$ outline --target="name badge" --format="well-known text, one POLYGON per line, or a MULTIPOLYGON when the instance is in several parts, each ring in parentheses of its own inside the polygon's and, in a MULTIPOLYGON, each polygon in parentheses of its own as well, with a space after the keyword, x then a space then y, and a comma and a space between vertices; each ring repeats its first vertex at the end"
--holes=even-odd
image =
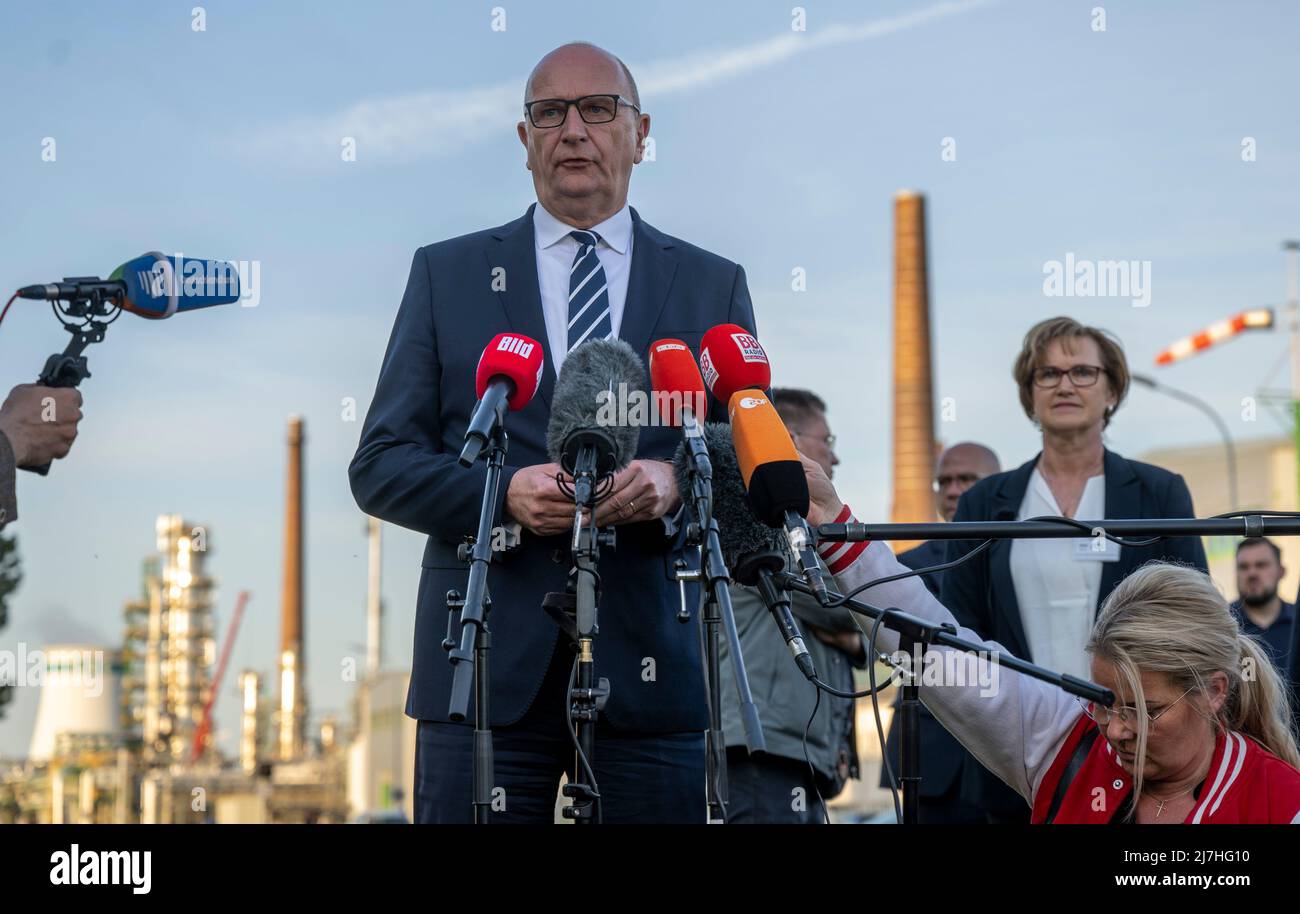
POLYGON ((1117 562, 1120 557, 1120 545, 1102 536, 1097 535, 1086 538, 1073 539, 1074 549, 1073 557, 1075 561, 1117 562))

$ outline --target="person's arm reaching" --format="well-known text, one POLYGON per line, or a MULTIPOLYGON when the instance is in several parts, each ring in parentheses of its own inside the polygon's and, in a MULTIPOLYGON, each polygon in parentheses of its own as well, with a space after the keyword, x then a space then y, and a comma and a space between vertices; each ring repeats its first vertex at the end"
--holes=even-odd
POLYGON ((67 455, 77 435, 77 425, 81 419, 82 396, 76 388, 53 388, 32 384, 22 384, 14 387, 0 407, 0 527, 17 519, 16 490, 16 467, 40 466, 67 455))
MULTIPOLYGON (((976 656, 973 661, 963 658, 964 684, 922 685, 921 696, 926 707, 979 761, 1030 801, 1081 711, 1074 699, 1054 686, 996 666, 987 656, 976 656)), ((824 543, 818 548, 844 594, 867 582, 908 572, 882 542, 847 544, 824 543)), ((954 617, 915 576, 869 588, 857 597, 863 602, 884 608, 896 608, 932 622, 957 624, 954 617)), ((805 459, 804 464, 813 501, 809 519, 811 524, 856 522, 850 510, 841 502, 819 466, 805 459)), ((898 634, 882 626, 875 647, 888 655, 899 648, 898 634)), ((958 626, 957 636, 983 645, 990 652, 1003 652, 1001 645, 981 639, 975 631, 958 626)), ((931 649, 947 655, 954 649, 937 645, 931 649)), ((943 669, 955 669, 944 656, 943 669)))

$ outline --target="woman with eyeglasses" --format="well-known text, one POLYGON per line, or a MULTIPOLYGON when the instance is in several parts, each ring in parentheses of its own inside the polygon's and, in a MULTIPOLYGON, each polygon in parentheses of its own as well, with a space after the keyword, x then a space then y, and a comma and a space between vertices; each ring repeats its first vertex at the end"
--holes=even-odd
MULTIPOLYGON (((1042 321, 1028 331, 1012 371, 1022 408, 1041 433, 1041 452, 1017 469, 985 478, 962 495, 954 521, 1020 520, 1042 516, 1062 516, 1084 520, 1131 518, 1186 518, 1195 516, 1191 496, 1182 477, 1163 469, 1124 458, 1105 447, 1104 432, 1127 393, 1130 377, 1123 349, 1113 335, 1065 316, 1042 321)), ((1099 536, 1088 539, 998 540, 984 553, 942 575, 941 600, 961 623, 1019 656, 1049 669, 1085 678, 1090 674, 1086 644, 1101 603, 1128 574, 1151 559, 1179 561, 1203 570, 1208 567, 1199 537, 1163 539, 1146 546, 1121 545, 1099 536)), ((992 822, 1024 822, 1030 813, 1023 800, 991 774, 968 760, 963 773, 963 798, 983 809, 992 822)), ((979 543, 953 540, 948 547, 947 560, 961 558, 979 543)))
MULTIPOLYGON (((1151 561, 1127 576, 1108 595, 1085 640, 1087 678, 1116 695, 1113 708, 1084 703, 1053 685, 992 664, 989 654, 1007 649, 963 626, 957 636, 984 643, 988 651, 961 664, 944 655, 933 668, 954 671, 954 681, 922 686, 921 701, 976 759, 1029 806, 1033 823, 1118 824, 1300 823, 1300 751, 1290 727, 1289 694, 1265 647, 1244 633, 1207 573, 1184 565, 1151 561)), ((883 543, 826 543, 818 548, 841 592, 907 572, 883 543)), ((896 607, 936 623, 958 622, 915 576, 872 586, 861 597, 872 605, 896 607)), ((810 524, 857 522, 820 467, 806 458, 803 463, 810 490, 810 524)), ((898 635, 882 628, 875 647, 888 655, 899 648, 898 635)))

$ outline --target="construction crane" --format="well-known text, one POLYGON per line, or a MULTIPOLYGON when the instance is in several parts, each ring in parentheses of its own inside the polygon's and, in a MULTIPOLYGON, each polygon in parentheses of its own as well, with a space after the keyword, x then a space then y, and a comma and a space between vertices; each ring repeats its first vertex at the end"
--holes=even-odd
POLYGON ((192 765, 197 761, 201 753, 203 744, 211 728, 212 710, 221 685, 245 606, 251 595, 247 590, 239 592, 234 613, 227 634, 209 696, 205 705, 202 720, 195 733, 189 760, 192 765))

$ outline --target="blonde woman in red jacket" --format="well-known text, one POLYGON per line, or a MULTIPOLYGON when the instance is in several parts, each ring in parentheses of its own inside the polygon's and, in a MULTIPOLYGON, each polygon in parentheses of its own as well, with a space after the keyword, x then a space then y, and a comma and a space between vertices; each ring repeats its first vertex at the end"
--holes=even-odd
MULTIPOLYGON (((957 658, 977 666, 957 684, 923 684, 921 699, 946 728, 986 766, 1031 803, 1034 823, 1300 823, 1300 753, 1289 727, 1288 695, 1264 648, 1243 633, 1207 574, 1186 566, 1153 562, 1132 573, 1114 589, 1102 608, 1088 644, 1092 680, 1116 694, 1114 709, 1087 705, 1050 684, 993 665, 987 657, 957 658)), ((819 550, 843 593, 871 580, 907 572, 884 544, 825 544, 819 550)), ((893 606, 935 622, 956 622, 918 579, 914 577, 870 588, 861 598, 876 606, 893 606)), ((808 520, 814 524, 855 520, 818 466, 805 460, 813 503, 808 520)), ((876 647, 888 654, 899 647, 896 634, 882 630, 876 647)), ((982 641, 971 629, 958 629, 963 639, 982 641)), ((990 652, 1004 650, 995 642, 985 642, 990 652)))

